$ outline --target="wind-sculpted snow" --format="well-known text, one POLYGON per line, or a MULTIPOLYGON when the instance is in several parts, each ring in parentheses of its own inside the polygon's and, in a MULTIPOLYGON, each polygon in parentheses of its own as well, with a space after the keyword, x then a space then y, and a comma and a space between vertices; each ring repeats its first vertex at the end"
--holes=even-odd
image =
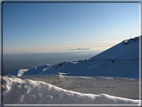
POLYGON ((2 78, 3 84, 2 86, 3 90, 3 103, 6 104, 134 104, 138 105, 140 101, 138 100, 136 100, 124 98, 112 96, 105 94, 101 94, 97 95, 93 94, 87 94, 71 91, 60 88, 44 82, 39 81, 27 80, 23 80, 18 78, 12 77, 14 78, 4 77, 2 78))

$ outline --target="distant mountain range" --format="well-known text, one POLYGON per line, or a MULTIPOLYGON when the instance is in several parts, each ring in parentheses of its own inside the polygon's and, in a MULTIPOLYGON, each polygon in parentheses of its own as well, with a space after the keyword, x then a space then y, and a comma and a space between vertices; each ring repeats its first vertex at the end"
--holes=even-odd
POLYGON ((136 38, 127 39, 116 45, 89 59, 75 61, 67 62, 62 62, 52 66, 48 64, 30 69, 21 69, 13 73, 7 75, 23 76, 21 75, 57 75, 57 73, 58 71, 60 75, 75 76, 99 76, 116 77, 135 78, 139 78, 139 37, 134 37, 136 38))

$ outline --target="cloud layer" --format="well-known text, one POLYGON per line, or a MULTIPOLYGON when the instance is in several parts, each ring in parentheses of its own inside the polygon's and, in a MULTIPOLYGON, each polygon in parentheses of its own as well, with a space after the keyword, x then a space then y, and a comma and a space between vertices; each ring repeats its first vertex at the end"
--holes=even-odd
POLYGON ((78 48, 76 49, 66 49, 69 50, 90 50, 90 48, 78 48))

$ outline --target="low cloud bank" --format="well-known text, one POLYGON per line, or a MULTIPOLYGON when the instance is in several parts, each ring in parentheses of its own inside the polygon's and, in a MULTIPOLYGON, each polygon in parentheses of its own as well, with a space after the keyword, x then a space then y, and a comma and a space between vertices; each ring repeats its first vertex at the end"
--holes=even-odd
POLYGON ((90 48, 78 48, 76 49, 66 49, 69 50, 90 50, 90 48))

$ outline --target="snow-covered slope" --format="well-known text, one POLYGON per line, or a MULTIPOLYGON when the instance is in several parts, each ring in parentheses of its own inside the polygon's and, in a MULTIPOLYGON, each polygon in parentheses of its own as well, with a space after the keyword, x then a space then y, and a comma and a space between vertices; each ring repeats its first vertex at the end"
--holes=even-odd
POLYGON ((133 104, 140 105, 141 102, 139 100, 135 100, 124 98, 112 96, 105 94, 101 94, 97 95, 93 94, 87 94, 71 91, 60 88, 44 82, 39 81, 27 80, 22 80, 18 78, 14 78, 4 77, 2 78, 3 84, 2 86, 3 90, 3 103, 6 104, 133 104))
POLYGON ((140 77, 139 76, 139 37, 135 37, 135 38, 127 40, 125 40, 111 48, 91 58, 87 60, 81 60, 69 62, 62 62, 58 64, 52 66, 48 65, 45 65, 38 67, 33 68, 28 70, 21 73, 22 70, 18 71, 14 73, 9 74, 9 75, 13 75, 20 76, 23 74, 24 75, 42 75, 57 74, 57 70, 58 71, 63 74, 69 76, 100 76, 117 77, 136 78, 140 77))
POLYGON ((126 60, 135 59, 139 58, 139 39, 140 38, 136 37, 135 38, 127 40, 125 40, 118 44, 99 54, 89 59, 106 59, 121 60, 126 60))

